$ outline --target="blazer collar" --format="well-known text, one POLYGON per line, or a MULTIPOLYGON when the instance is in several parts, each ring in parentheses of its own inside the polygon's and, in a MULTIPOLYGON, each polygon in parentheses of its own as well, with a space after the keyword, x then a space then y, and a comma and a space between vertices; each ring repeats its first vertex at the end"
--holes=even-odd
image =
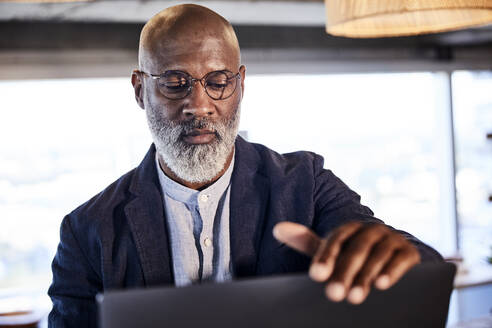
POLYGON ((155 146, 152 144, 141 164, 136 168, 134 176, 130 185, 129 190, 135 197, 126 205, 125 210, 133 235, 137 250, 139 254, 143 272, 144 279, 147 286, 154 285, 171 284, 175 282, 172 273, 172 262, 169 247, 167 227, 165 223, 163 205, 161 192, 155 164, 155 146))
POLYGON ((270 186, 269 179, 261 173, 261 159, 257 151, 254 146, 238 136, 236 140, 236 153, 234 169, 231 180, 230 217, 230 232, 231 258, 233 266, 233 276, 242 277, 255 275, 260 243, 264 229, 263 225, 270 194, 270 186))

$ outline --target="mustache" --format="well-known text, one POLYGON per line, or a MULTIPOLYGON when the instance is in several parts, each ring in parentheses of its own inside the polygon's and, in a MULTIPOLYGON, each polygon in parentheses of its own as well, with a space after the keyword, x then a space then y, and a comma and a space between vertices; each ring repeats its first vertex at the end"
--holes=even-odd
POLYGON ((223 122, 215 122, 208 118, 202 118, 198 119, 196 118, 191 119, 191 120, 178 123, 177 124, 181 130, 181 135, 189 134, 193 132, 193 131, 197 129, 204 130, 209 130, 213 132, 217 135, 220 136, 224 130, 225 126, 223 122))
POLYGON ((194 118, 190 120, 178 123, 176 125, 180 130, 179 137, 181 138, 191 133, 196 129, 207 130, 211 131, 215 134, 217 138, 222 139, 223 135, 224 125, 220 122, 214 122, 207 118, 202 118, 200 119, 194 118))
POLYGON ((194 119, 179 124, 181 127, 184 133, 189 133, 196 129, 203 129, 216 131, 216 124, 212 122, 208 119, 207 118, 199 119, 194 118, 194 119))

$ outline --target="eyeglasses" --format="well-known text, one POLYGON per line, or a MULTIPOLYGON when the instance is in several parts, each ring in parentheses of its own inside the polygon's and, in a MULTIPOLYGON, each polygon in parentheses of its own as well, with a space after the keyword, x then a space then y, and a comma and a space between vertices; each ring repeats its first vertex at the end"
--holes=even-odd
POLYGON ((178 100, 187 97, 191 92, 195 82, 199 81, 204 88, 208 96, 215 100, 221 100, 229 98, 234 93, 237 86, 237 80, 241 77, 240 73, 234 74, 226 70, 214 71, 208 73, 200 79, 191 77, 192 76, 185 72, 177 70, 169 70, 159 75, 152 74, 141 71, 139 71, 157 81, 159 90, 164 97, 173 100, 178 100))

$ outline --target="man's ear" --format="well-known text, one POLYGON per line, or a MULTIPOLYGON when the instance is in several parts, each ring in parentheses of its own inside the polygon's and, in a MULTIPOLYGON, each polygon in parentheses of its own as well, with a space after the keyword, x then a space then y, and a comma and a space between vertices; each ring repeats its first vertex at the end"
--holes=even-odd
POLYGON ((244 95, 244 84, 246 72, 246 67, 243 65, 241 65, 239 69, 239 71, 241 75, 241 100, 244 95))
POLYGON ((132 73, 131 78, 131 82, 133 86, 136 100, 138 105, 143 109, 145 109, 144 104, 143 98, 143 94, 142 75, 140 71, 136 70, 135 69, 132 73))

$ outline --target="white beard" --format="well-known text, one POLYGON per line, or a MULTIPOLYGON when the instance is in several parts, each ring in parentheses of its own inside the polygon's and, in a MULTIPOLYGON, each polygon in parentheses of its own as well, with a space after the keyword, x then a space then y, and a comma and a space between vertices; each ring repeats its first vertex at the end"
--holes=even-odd
POLYGON ((213 122, 209 119, 195 119, 178 123, 167 120, 161 114, 160 110, 151 106, 147 101, 147 120, 154 143, 157 151, 168 167, 177 177, 185 181, 193 183, 204 183, 212 180, 223 170, 229 155, 233 149, 239 126, 240 106, 239 104, 230 117, 224 120, 213 122), (190 144, 183 141, 183 135, 188 133, 197 128, 215 131, 216 138, 210 144, 190 144))

